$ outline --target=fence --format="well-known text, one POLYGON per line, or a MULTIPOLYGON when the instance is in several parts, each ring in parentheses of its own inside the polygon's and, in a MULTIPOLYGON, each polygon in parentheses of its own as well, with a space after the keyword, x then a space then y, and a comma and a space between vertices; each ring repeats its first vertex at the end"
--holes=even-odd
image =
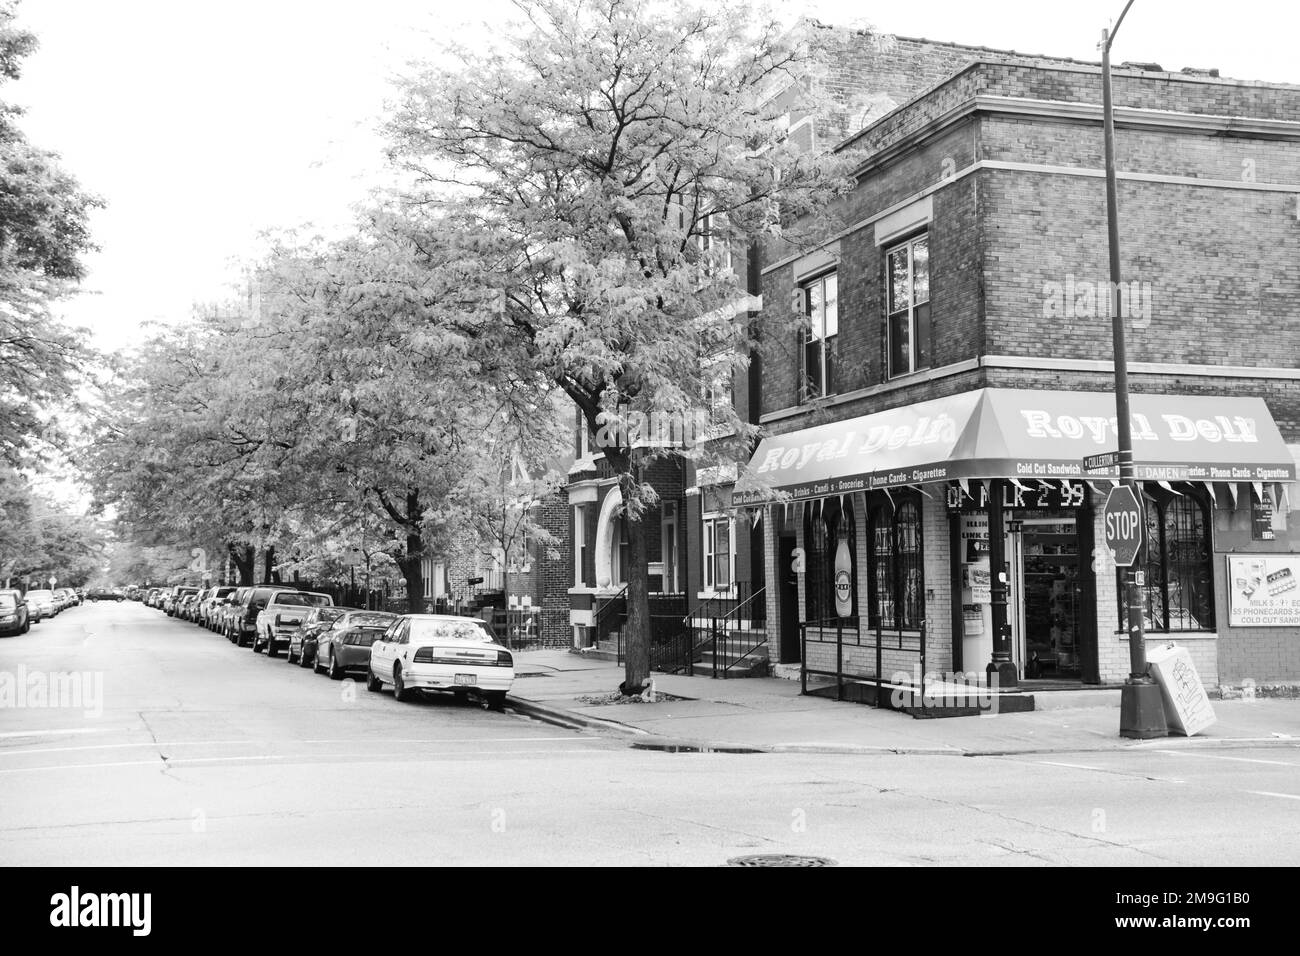
POLYGON ((835 700, 843 700, 846 684, 871 687, 874 691, 873 703, 877 707, 885 706, 886 694, 897 685, 885 678, 886 654, 890 657, 889 663, 896 672, 902 659, 915 655, 917 659, 913 672, 920 675, 919 685, 911 697, 925 707, 924 683, 926 671, 926 620, 921 620, 919 630, 915 634, 899 631, 886 634, 878 622, 875 629, 845 626, 845 619, 836 617, 800 623, 801 655, 801 694, 808 694, 807 679, 809 675, 835 678, 836 684, 835 700), (811 647, 819 663, 830 658, 830 648, 834 648, 834 669, 809 667, 811 647), (874 657, 874 665, 868 674, 863 662, 871 662, 874 657), (869 639, 864 641, 864 631, 869 639))

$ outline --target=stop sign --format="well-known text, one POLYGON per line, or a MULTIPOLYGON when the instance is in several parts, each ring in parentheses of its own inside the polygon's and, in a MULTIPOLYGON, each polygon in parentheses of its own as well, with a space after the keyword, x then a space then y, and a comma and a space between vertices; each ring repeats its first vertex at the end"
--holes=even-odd
POLYGON ((1116 565, 1129 568, 1134 564, 1143 541, 1144 525, 1142 507, 1137 495, 1130 485, 1118 485, 1111 490, 1104 507, 1105 544, 1113 552, 1116 565))

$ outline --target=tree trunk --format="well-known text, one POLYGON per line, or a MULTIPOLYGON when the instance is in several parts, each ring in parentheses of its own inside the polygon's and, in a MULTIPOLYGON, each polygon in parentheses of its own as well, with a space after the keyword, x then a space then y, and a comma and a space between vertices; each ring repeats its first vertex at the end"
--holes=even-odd
POLYGON ((264 554, 263 575, 263 584, 268 584, 273 583, 272 578, 272 572, 274 564, 275 554, 275 550, 274 546, 268 546, 265 550, 264 554))
POLYGON ((418 529, 422 527, 422 511, 419 500, 419 493, 416 489, 410 491, 406 498, 406 509, 408 522, 408 530, 406 538, 406 556, 401 567, 407 590, 407 613, 423 613, 423 570, 422 563, 424 548, 422 533, 418 529))
MULTIPOLYGON (((625 506, 624 516, 628 534, 628 565, 624 574, 627 584, 626 598, 627 618, 623 633, 623 641, 625 664, 625 679, 620 689, 627 695, 640 694, 649 678, 650 660, 650 622, 648 594, 646 537, 643 515, 632 515, 632 509, 625 506)), ((625 503, 634 500, 638 483, 630 455, 612 448, 606 450, 606 458, 618 477, 620 490, 625 503)))
POLYGON ((255 558, 255 548, 251 545, 239 545, 232 543, 228 545, 228 552, 237 572, 239 586, 251 586, 254 582, 255 558))

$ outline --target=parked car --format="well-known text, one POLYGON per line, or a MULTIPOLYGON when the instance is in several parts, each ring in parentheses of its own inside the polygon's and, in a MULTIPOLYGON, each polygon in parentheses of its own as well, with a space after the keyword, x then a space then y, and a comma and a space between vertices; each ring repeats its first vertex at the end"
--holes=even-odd
POLYGON ((303 667, 311 666, 316 658, 319 635, 333 626, 336 621, 349 611, 355 609, 339 607, 315 607, 310 609, 302 626, 292 633, 286 652, 286 659, 303 667))
POLYGON ((233 586, 218 586, 210 589, 199 603, 197 614, 197 622, 211 630, 214 617, 219 603, 223 601, 237 589, 233 586))
POLYGON ((53 593, 55 600, 59 607, 60 611, 65 610, 73 606, 77 603, 75 594, 71 589, 63 588, 56 588, 53 593))
POLYGON ((157 588, 150 588, 144 599, 144 604, 149 607, 154 608, 158 608, 161 595, 161 589, 157 588))
POLYGON ((245 586, 236 588, 217 608, 215 631, 232 640, 231 635, 231 626, 237 612, 241 606, 247 593, 252 588, 245 586))
POLYGON ((187 588, 182 591, 176 601, 174 616, 181 620, 191 620, 195 601, 200 591, 198 588, 187 588))
POLYGON ((257 617, 271 595, 282 588, 271 586, 247 588, 239 604, 235 605, 230 620, 228 638, 241 647, 253 644, 257 628, 257 617))
POLYGON ((2 589, 0 593, 0 635, 6 635, 25 634, 30 630, 31 618, 26 598, 20 591, 11 589, 2 589))
POLYGON ((398 615, 384 612, 359 610, 342 614, 330 627, 319 632, 312 669, 318 673, 323 670, 334 680, 342 679, 347 673, 366 673, 369 668, 371 645, 398 619, 398 615))
POLYGON ((26 597, 29 610, 36 621, 55 616, 57 612, 53 592, 47 589, 35 589, 27 592, 26 597))
POLYGON ((199 589, 197 587, 183 586, 176 586, 170 596, 164 603, 164 609, 169 616, 178 616, 182 608, 182 605, 185 599, 197 593, 199 589))
POLYGON ((367 689, 377 692, 390 684, 398 701, 408 700, 415 691, 451 692, 460 697, 476 696, 494 710, 501 710, 514 679, 513 658, 510 652, 496 641, 486 623, 478 619, 446 615, 411 614, 402 616, 372 644, 367 677, 367 689))
POLYGON ((333 598, 327 594, 279 588, 273 590, 255 620, 253 651, 257 654, 264 646, 268 657, 275 657, 281 647, 287 646, 292 633, 302 625, 311 607, 333 606, 333 598))

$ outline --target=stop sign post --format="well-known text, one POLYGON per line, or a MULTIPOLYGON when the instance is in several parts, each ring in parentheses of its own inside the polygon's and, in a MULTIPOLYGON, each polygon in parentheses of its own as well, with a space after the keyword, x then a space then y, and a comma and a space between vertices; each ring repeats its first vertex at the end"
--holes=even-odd
POLYGON ((1145 524, 1141 502, 1131 485, 1121 484, 1113 488, 1108 495, 1103 512, 1106 545, 1112 552, 1117 566, 1127 568, 1134 564, 1142 547, 1145 524))

